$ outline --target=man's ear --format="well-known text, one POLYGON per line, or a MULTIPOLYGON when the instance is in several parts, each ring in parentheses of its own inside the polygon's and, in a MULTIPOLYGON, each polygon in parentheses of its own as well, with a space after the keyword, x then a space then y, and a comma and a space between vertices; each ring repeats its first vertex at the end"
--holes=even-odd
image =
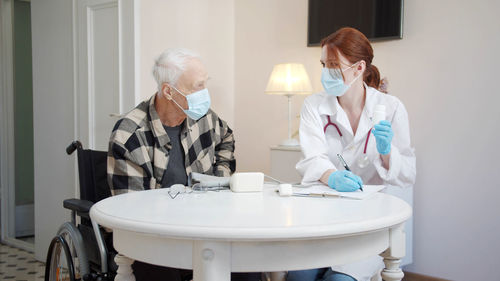
POLYGON ((166 97, 169 101, 170 100, 172 99, 171 92, 171 88, 169 84, 167 83, 163 83, 162 86, 161 91, 162 95, 166 97))

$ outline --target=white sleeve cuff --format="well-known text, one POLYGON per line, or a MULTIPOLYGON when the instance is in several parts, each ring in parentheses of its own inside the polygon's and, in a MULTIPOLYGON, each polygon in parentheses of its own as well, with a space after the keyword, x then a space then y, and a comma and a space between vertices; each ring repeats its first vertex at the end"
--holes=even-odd
POLYGON ((376 158, 374 164, 377 171, 381 179, 388 183, 395 182, 400 172, 402 163, 401 156, 400 152, 399 152, 398 148, 392 145, 391 149, 391 153, 389 161, 389 170, 385 169, 382 164, 382 160, 380 156, 376 158))
POLYGON ((336 170, 335 165, 328 160, 325 159, 321 159, 321 157, 312 157, 314 158, 304 159, 297 163, 296 168, 303 177, 301 183, 306 184, 319 181, 320 179, 326 171, 331 169, 336 170))

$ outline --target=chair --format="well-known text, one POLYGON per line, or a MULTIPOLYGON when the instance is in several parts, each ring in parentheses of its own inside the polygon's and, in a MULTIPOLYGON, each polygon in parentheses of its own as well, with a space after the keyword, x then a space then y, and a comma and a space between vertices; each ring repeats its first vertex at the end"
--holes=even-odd
POLYGON ((78 169, 80 188, 80 199, 67 199, 63 201, 63 207, 71 211, 71 221, 63 223, 60 227, 56 235, 51 241, 47 255, 45 273, 45 281, 64 280, 97 280, 101 281, 113 280, 117 269, 114 259, 116 253, 112 245, 112 234, 107 232, 90 219, 89 212, 93 204, 111 195, 107 180, 107 152, 84 149, 79 141, 73 141, 66 149, 67 154, 71 155, 76 149, 78 161, 78 169), (77 215, 81 219, 79 224, 77 220, 77 215))

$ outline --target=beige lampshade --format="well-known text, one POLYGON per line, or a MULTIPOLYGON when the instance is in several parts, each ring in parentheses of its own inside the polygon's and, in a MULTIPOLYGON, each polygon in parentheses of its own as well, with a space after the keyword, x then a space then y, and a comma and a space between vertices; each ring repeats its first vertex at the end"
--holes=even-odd
POLYGON ((308 94, 312 93, 312 88, 310 80, 308 75, 303 64, 293 63, 287 63, 283 64, 279 64, 275 65, 272 72, 267 85, 265 92, 267 94, 290 95, 297 95, 308 94))

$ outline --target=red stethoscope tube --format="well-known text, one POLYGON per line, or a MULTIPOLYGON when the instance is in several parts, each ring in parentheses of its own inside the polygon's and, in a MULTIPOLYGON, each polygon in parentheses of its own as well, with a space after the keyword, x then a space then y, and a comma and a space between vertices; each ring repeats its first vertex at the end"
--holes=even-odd
MULTIPOLYGON (((328 122, 324 127, 324 133, 326 133, 327 127, 331 125, 335 127, 340 137, 342 137, 343 136, 339 128, 335 123, 331 122, 330 116, 327 116, 328 122)), ((369 130, 365 143, 364 149, 363 153, 366 154, 367 146, 370 137, 371 131, 372 130, 369 130)))

